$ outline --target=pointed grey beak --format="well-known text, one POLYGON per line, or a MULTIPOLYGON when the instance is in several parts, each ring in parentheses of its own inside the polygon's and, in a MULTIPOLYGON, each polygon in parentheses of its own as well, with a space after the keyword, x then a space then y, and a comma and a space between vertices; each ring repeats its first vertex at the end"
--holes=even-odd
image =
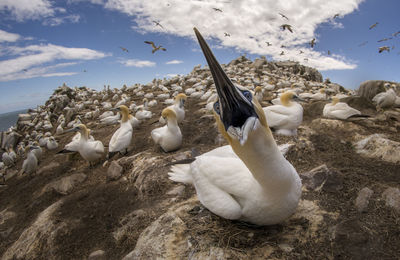
POLYGON ((209 66, 217 91, 219 98, 220 112, 219 115, 227 132, 230 126, 237 127, 241 127, 250 116, 258 117, 251 102, 243 96, 242 92, 232 83, 218 62, 204 39, 198 30, 194 28, 195 33, 201 48, 209 66))
POLYGON ((76 128, 72 128, 70 129, 64 130, 64 133, 75 132, 79 131, 79 128, 75 127, 76 128))

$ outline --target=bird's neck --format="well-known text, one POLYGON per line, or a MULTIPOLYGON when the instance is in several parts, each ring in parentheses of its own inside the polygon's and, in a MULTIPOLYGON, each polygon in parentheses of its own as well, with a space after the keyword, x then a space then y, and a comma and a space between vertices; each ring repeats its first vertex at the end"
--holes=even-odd
POLYGON ((168 117, 167 122, 168 129, 171 131, 177 131, 179 129, 177 121, 178 120, 174 117, 168 117))
POLYGON ((81 138, 80 139, 84 141, 88 140, 88 136, 89 136, 88 132, 85 128, 82 132, 81 130, 81 138))
POLYGON ((129 114, 124 112, 121 113, 122 117, 121 120, 121 124, 127 122, 129 119, 129 114))
POLYGON ((235 141, 231 143, 233 149, 238 156, 245 164, 259 184, 263 187, 266 192, 274 194, 279 194, 288 190, 284 187, 290 188, 292 180, 291 175, 293 166, 284 158, 277 145, 269 129, 267 129, 258 122, 257 123, 256 129, 251 132, 246 143, 242 146, 237 142, 235 141))

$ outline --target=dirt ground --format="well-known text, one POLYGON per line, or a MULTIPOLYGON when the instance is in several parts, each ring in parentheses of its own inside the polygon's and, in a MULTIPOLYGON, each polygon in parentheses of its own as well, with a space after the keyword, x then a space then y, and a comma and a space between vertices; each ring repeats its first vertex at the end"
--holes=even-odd
MULTIPOLYGON (((14 177, 7 181, 6 186, 0 189, 0 212, 6 209, 16 213, 17 217, 9 219, 2 227, 1 232, 7 231, 7 227, 13 227, 9 234, 0 239, 0 256, 4 253, 35 220, 39 213, 63 197, 65 201, 54 215, 55 221, 68 223, 69 227, 58 233, 54 242, 56 247, 50 257, 44 244, 40 255, 42 259, 84 259, 92 252, 98 249, 105 250, 108 259, 120 259, 133 249, 140 234, 150 223, 166 212, 173 203, 186 200, 195 194, 194 187, 186 186, 183 195, 179 197, 178 201, 165 203, 166 193, 177 185, 167 179, 168 163, 184 152, 200 154, 226 143, 219 138, 212 116, 205 116, 199 111, 205 104, 189 99, 186 104, 186 117, 181 126, 184 139, 181 150, 167 154, 154 145, 150 137, 150 130, 161 125, 156 122, 164 105, 160 104, 150 110, 157 114, 134 130, 133 141, 127 157, 143 152, 162 158, 160 162, 149 170, 145 188, 141 190, 134 185, 135 180, 126 178, 132 170, 124 165, 123 178, 117 181, 107 181, 106 176, 107 168, 100 163, 91 169, 79 156, 70 156, 45 150, 40 166, 44 166, 57 161, 58 166, 48 171, 31 176, 14 177), (85 173, 88 180, 78 185, 70 195, 61 195, 52 190, 43 192, 44 187, 51 182, 78 172, 85 173), (123 218, 128 214, 141 209, 145 213, 121 240, 116 241, 112 232, 121 227, 123 218)), ((363 157, 354 151, 350 133, 329 128, 322 128, 310 135, 309 139, 315 149, 308 149, 299 145, 303 132, 299 129, 299 139, 284 137, 277 137, 277 143, 284 143, 290 141, 296 143, 296 148, 289 151, 287 158, 301 174, 325 163, 336 177, 328 180, 319 192, 303 192, 302 199, 318 201, 318 206, 325 211, 338 213, 337 219, 327 217, 320 226, 317 236, 302 243, 293 244, 291 252, 275 251, 271 257, 281 259, 400 259, 400 215, 386 205, 380 194, 388 187, 398 187, 400 182, 400 165, 363 157), (359 213, 353 205, 359 191, 367 186, 374 191, 367 212, 359 213), (336 236, 332 237, 334 228, 336 236)), ((191 236, 195 238, 208 233, 215 246, 231 248, 251 257, 253 250, 264 244, 276 245, 280 243, 279 234, 289 228, 286 224, 263 227, 259 227, 239 222, 224 220, 206 210, 198 210, 203 206, 200 203, 189 212, 190 217, 184 220, 191 231, 191 236)), ((97 124, 88 123, 94 137, 102 141, 106 146, 117 126, 101 126, 97 124)), ((309 126, 313 119, 320 117, 320 112, 316 112, 322 105, 318 103, 305 105, 304 125, 309 126)), ((359 121, 354 121, 366 133, 371 134, 385 131, 369 128, 359 121)), ((60 149, 71 139, 72 133, 59 138, 60 149)), ((387 131, 388 138, 399 141, 399 134, 387 131)), ((309 227, 309 222, 305 219, 299 224, 306 231, 309 227)), ((372 114, 377 112, 364 107, 365 112, 372 114)), ((17 169, 23 163, 20 159, 17 169)), ((118 154, 113 160, 122 157, 118 154)))

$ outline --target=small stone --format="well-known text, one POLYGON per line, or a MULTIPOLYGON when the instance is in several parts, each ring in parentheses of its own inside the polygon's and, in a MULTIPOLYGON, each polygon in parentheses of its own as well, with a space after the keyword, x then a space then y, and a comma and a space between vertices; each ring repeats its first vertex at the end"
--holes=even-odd
POLYGON ((287 253, 290 253, 293 249, 294 248, 287 244, 280 244, 278 245, 281 250, 287 253))
POLYGON ((168 194, 166 195, 178 196, 182 195, 182 194, 184 191, 185 187, 182 185, 178 185, 180 186, 177 186, 173 188, 165 194, 168 194))
POLYGON ((123 169, 121 165, 119 165, 116 161, 112 161, 110 165, 107 172, 107 180, 110 181, 118 180, 121 177, 123 169))
POLYGON ((93 252, 89 255, 88 260, 106 260, 106 255, 104 251, 102 250, 98 250, 93 252))
POLYGON ((388 188, 383 192, 382 196, 386 201, 386 205, 393 208, 398 212, 400 213, 400 192, 399 188, 395 188, 392 187, 388 188))
POLYGON ((322 189, 328 192, 334 192, 343 189, 342 180, 337 173, 332 171, 324 164, 317 167, 308 172, 302 173, 301 176, 304 186, 309 190, 313 190, 318 191, 322 189))
POLYGON ((66 177, 61 178, 61 179, 50 184, 49 185, 53 190, 62 195, 66 195, 70 194, 73 189, 80 183, 84 182, 87 178, 86 174, 81 173, 77 173, 66 177))
POLYGON ((361 212, 365 212, 368 206, 371 195, 372 197, 373 191, 367 187, 366 187, 359 191, 359 192, 357 197, 355 201, 355 205, 358 211, 361 212))

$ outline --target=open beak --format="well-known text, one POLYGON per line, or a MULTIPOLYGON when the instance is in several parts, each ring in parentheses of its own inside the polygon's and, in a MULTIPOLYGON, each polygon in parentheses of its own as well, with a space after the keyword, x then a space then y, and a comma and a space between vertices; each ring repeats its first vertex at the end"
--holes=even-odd
POLYGON ((235 135, 240 135, 248 119, 251 118, 256 119, 258 117, 251 101, 244 97, 240 89, 235 86, 228 77, 218 62, 204 39, 198 30, 195 27, 194 30, 201 48, 209 66, 217 91, 219 97, 220 113, 220 118, 224 125, 226 131, 235 135), (237 129, 234 131, 229 129, 231 128, 237 129))

